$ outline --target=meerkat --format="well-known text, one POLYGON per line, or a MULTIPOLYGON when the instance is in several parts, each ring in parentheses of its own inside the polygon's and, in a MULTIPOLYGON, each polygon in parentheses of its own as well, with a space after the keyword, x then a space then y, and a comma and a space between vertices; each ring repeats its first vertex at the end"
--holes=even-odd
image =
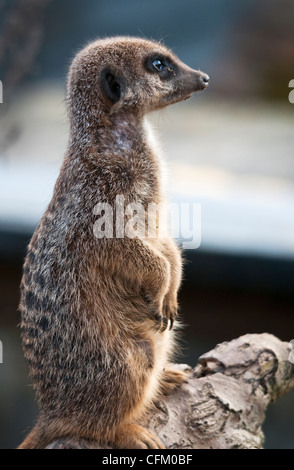
POLYGON ((164 448, 164 444, 140 423, 160 393, 168 393, 187 379, 185 374, 172 370, 169 365, 175 345, 174 323, 178 307, 177 295, 181 283, 182 261, 180 249, 170 237, 94 237, 93 228, 96 218, 94 207, 100 202, 113 204, 117 195, 124 195, 124 204, 139 203, 146 207, 150 203, 161 204, 164 200, 162 161, 146 128, 145 114, 188 98, 195 92, 206 88, 210 79, 206 74, 189 68, 161 43, 138 38, 117 37, 94 41, 76 55, 69 70, 67 86, 67 101, 70 124, 69 144, 54 190, 53 197, 30 242, 23 270, 20 305, 22 343, 39 404, 39 414, 36 424, 19 448, 44 448, 56 439, 69 436, 81 438, 120 448, 164 448))

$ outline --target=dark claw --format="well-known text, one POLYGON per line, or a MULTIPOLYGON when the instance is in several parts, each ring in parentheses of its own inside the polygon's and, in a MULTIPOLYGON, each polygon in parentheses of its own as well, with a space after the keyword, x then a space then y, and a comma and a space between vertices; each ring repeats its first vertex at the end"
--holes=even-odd
POLYGON ((162 320, 162 325, 161 332, 164 332, 167 328, 168 324, 168 320, 165 316, 162 320))
POLYGON ((174 313, 170 315, 170 331, 173 327, 174 323, 176 316, 177 318, 178 311, 179 310, 175 309, 174 313))

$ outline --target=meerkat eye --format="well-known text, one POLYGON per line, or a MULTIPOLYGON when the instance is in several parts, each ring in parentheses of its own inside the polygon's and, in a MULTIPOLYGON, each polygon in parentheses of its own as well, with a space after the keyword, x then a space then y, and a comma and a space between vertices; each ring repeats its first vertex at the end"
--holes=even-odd
POLYGON ((162 71, 165 66, 166 68, 166 66, 163 62, 163 61, 159 59, 154 59, 156 60, 153 60, 152 64, 155 69, 159 71, 162 71))
POLYGON ((146 68, 149 72, 153 73, 157 73, 161 79, 167 79, 172 78, 173 74, 174 76, 176 72, 176 65, 169 58, 161 56, 155 55, 154 55, 146 59, 145 66, 146 68))

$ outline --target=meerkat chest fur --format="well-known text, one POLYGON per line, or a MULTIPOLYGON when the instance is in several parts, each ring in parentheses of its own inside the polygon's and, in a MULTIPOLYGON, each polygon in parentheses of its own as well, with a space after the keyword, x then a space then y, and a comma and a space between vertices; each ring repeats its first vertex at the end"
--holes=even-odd
POLYGON ((158 204, 165 199, 165 167, 160 149, 155 137, 151 126, 145 117, 139 120, 137 116, 127 115, 122 113, 112 117, 112 121, 110 126, 100 131, 97 140, 97 162, 102 171, 106 172, 109 180, 117 194, 122 193, 127 198, 128 202, 140 202, 144 204, 153 202, 158 204))

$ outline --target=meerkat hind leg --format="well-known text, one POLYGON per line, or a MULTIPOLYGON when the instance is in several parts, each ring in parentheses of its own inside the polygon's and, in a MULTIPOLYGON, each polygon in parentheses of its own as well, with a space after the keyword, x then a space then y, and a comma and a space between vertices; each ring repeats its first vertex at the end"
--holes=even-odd
POLYGON ((120 426, 116 432, 113 440, 111 439, 110 443, 114 445, 118 448, 133 449, 164 449, 164 446, 157 436, 152 433, 152 432, 141 426, 136 424, 125 424, 120 426))
POLYGON ((176 389, 180 388, 183 383, 187 383, 188 381, 188 377, 187 373, 183 371, 179 371, 171 369, 166 369, 163 373, 161 384, 161 392, 165 395, 169 395, 173 393, 176 389))

